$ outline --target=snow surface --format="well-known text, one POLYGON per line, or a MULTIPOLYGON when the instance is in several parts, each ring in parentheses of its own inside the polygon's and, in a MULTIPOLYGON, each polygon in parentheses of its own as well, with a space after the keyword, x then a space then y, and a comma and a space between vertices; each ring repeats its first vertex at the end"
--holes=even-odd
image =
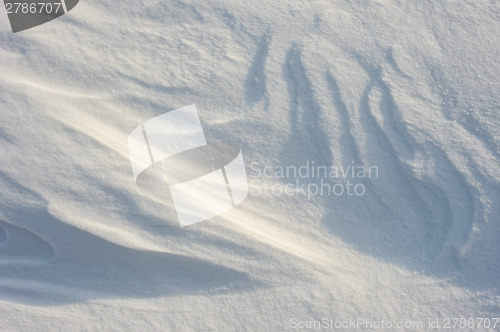
MULTIPOLYGON (((376 0, 312 1, 130 1, 110 2, 82 0, 70 13, 39 27, 13 34, 3 8, 0 17, 0 331, 272 331, 295 330, 292 321, 311 321, 323 318, 399 321, 500 316, 500 61, 500 7, 498 1, 447 0, 436 1, 376 0), (231 142, 241 146, 247 168, 251 194, 238 207, 208 221, 180 229, 167 191, 163 195, 135 185, 130 165, 126 138, 135 127, 159 114, 195 103, 209 142, 231 142), (261 189, 253 180, 252 162, 262 166, 300 166, 310 161, 322 166, 374 165, 380 170, 377 178, 362 180, 367 192, 361 196, 256 195, 261 189)), ((264 180, 283 185, 287 179, 273 178, 264 180)))

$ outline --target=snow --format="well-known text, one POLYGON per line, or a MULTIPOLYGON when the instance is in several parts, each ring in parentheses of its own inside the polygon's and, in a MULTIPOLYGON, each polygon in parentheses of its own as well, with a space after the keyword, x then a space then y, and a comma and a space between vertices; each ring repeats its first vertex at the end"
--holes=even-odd
POLYGON ((500 7, 496 1, 342 1, 330 2, 193 0, 136 2, 127 0, 116 2, 82 1, 68 14, 41 26, 13 34, 2 8, 0 22, 0 331, 140 330, 145 331, 268 331, 301 330, 292 323, 328 319, 343 321, 360 318, 376 321, 422 321, 425 325, 405 330, 427 330, 428 321, 438 319, 443 329, 446 318, 494 318, 500 316, 500 98, 500 62, 500 7), (250 194, 238 207, 206 221, 181 229, 169 191, 136 186, 129 159, 128 136, 138 125, 169 111, 195 103, 208 143, 229 142, 240 146, 247 170, 250 194), (252 167, 299 167, 313 161, 320 166, 376 166, 377 178, 298 179, 307 185, 354 182, 364 185, 364 195, 304 195, 294 188, 293 194, 265 195, 266 185, 282 188, 297 179, 259 176, 252 167))

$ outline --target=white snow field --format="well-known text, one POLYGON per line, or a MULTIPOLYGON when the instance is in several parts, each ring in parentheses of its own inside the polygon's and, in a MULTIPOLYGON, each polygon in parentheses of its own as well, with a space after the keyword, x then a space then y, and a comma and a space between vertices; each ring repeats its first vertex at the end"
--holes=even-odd
POLYGON ((272 1, 188 0, 108 1, 82 0, 71 12, 46 24, 13 34, 4 7, 0 8, 0 331, 292 331, 299 330, 500 331, 500 290, 500 2, 493 0, 406 0, 272 1), (168 189, 158 190, 135 184, 126 139, 133 129, 160 114, 195 103, 208 142, 231 142, 241 147, 248 176, 249 196, 235 208, 209 220, 181 228, 168 189), (317 167, 344 171, 372 167, 373 176, 322 177, 292 173, 301 167, 309 171, 317 167), (336 195, 317 190, 336 183, 336 195), (355 193, 341 192, 349 183, 358 185, 355 193))

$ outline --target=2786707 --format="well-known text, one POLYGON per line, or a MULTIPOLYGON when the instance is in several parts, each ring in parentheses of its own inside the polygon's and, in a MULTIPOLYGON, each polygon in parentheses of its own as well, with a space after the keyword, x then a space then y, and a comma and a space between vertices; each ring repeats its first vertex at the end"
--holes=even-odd
POLYGON ((6 3, 5 6, 8 14, 55 14, 63 12, 62 3, 52 2, 30 2, 32 3, 24 2, 15 2, 13 3, 6 3))

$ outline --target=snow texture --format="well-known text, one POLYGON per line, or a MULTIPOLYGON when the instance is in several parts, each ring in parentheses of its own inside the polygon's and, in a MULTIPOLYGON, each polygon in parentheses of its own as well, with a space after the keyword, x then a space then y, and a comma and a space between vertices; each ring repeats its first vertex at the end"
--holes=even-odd
MULTIPOLYGON (((13 34, 4 9, 0 10, 0 331, 297 331, 292 322, 330 318, 335 320, 364 319, 396 321, 479 317, 492 318, 500 316, 500 49, 500 9, 498 1, 408 1, 404 0, 274 1, 107 1, 83 0, 66 15, 32 29, 13 34), (249 177, 249 195, 239 206, 205 222, 180 229, 169 190, 136 185, 129 158, 128 135, 141 124, 168 111, 196 103, 208 143, 229 142, 240 146, 249 177), (255 177, 265 167, 297 167, 313 162, 317 165, 341 167, 376 166, 379 176, 354 179, 365 187, 364 195, 263 195, 263 180, 280 187, 295 179, 255 177)), ((306 182, 321 185, 317 177, 306 182)))

